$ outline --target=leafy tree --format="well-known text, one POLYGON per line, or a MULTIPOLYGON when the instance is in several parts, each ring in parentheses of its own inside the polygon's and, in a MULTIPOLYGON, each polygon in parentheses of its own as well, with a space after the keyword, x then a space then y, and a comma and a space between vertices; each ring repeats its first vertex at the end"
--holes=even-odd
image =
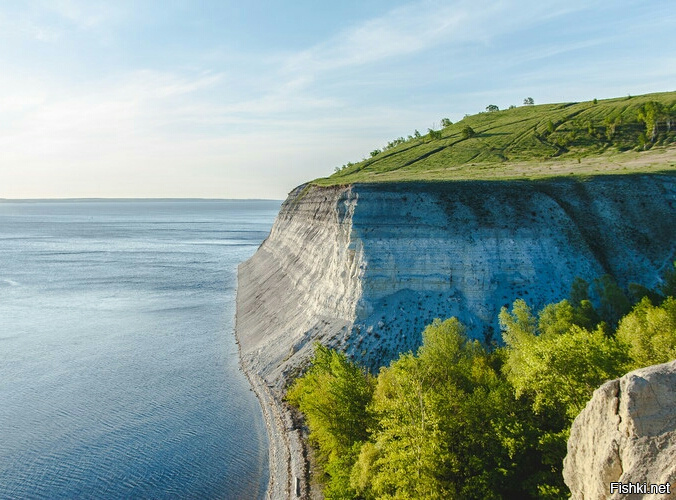
POLYGON ((504 331, 503 338, 507 347, 507 358, 505 364, 505 374, 519 395, 529 394, 533 396, 533 410, 537 413, 548 411, 561 412, 571 421, 582 410, 596 388, 605 381, 623 374, 629 362, 626 347, 607 337, 601 327, 591 332, 574 324, 565 331, 560 326, 571 318, 567 306, 559 306, 557 311, 540 314, 540 323, 550 327, 545 334, 539 336, 535 324, 535 318, 523 301, 515 301, 511 314, 504 307, 500 314, 500 321, 504 331))
POLYGON ((574 307, 578 307, 583 300, 589 300, 589 283, 581 277, 575 277, 571 285, 570 298, 570 302, 574 307))
POLYGON ((378 149, 371 151, 370 154, 371 157, 374 157, 378 155, 382 152, 380 149, 378 149))
POLYGON ((543 439, 544 435, 558 436, 564 421, 536 415, 530 410, 530 401, 516 398, 513 387, 499 374, 504 352, 499 350, 489 355, 477 341, 468 341, 461 323, 455 317, 443 322, 437 320, 423 331, 423 344, 416 354, 407 353, 380 372, 372 406, 378 425, 373 437, 376 441, 363 444, 351 476, 351 484, 364 498, 494 498, 511 497, 566 498, 567 492, 560 475, 562 458, 565 453, 565 437, 543 439))
POLYGON ((647 297, 650 302, 654 304, 658 304, 662 302, 664 298, 661 294, 646 287, 642 285, 633 282, 628 284, 628 291, 633 303, 636 304, 642 300, 647 297))
POLYGON ((428 130, 428 135, 431 141, 432 140, 437 140, 442 138, 442 131, 440 130, 434 130, 430 128, 428 130))
POLYGON ((659 306, 653 305, 648 297, 644 297, 634 308, 631 312, 621 320, 616 334, 618 340, 627 344, 632 360, 632 369, 666 362, 676 358, 676 299, 669 297, 659 306))
POLYGON ((486 107, 486 111, 489 112, 494 112, 499 111, 499 107, 497 105, 491 104, 486 107))
MULTIPOLYGON (((545 306, 536 316, 525 301, 516 299, 510 311, 503 307, 499 316, 505 347, 489 352, 477 341, 467 339, 463 325, 456 319, 436 320, 423 331, 423 343, 416 353, 408 352, 382 370, 375 381, 343 355, 318 345, 310 369, 291 386, 287 398, 305 414, 312 443, 318 447, 318 461, 324 472, 324 494, 326 498, 401 499, 432 498, 565 498, 569 495, 561 474, 570 425, 599 385, 636 367, 676 359, 676 300, 634 287, 646 296, 621 320, 616 335, 609 335, 591 304, 588 283, 578 277, 571 288, 571 299, 545 306), (650 292, 663 303, 657 306, 650 302, 650 292)), ((605 312, 617 313, 626 298, 609 275, 595 280, 592 288, 605 312)))
POLYGON ((508 312, 507 308, 503 307, 499 315, 499 319, 500 325, 503 330, 503 340, 510 346, 517 346, 529 343, 537 334, 537 321, 530 308, 523 299, 517 299, 513 304, 511 313, 508 312))
POLYGON ((576 277, 571 285, 570 298, 570 303, 573 307, 574 318, 573 323, 589 330, 595 329, 600 319, 590 300, 589 293, 589 283, 580 277, 576 277))
MULTIPOLYGON (((423 344, 415 356, 409 352, 380 372, 372 406, 378 425, 374 435, 375 441, 363 444, 351 476, 352 486, 366 498, 501 498, 501 494, 515 497, 536 496, 543 477, 542 456, 536 449, 540 432, 528 408, 515 399, 511 386, 502 378, 496 368, 501 362, 500 353, 488 354, 477 341, 468 341, 464 334, 464 327, 455 317, 443 322, 437 320, 423 331, 423 344)), ((551 477, 546 475, 546 484, 552 484, 551 477)))
POLYGON ((451 126, 452 124, 451 120, 447 118, 442 118, 441 121, 441 126, 444 128, 451 126))
MULTIPOLYGON (((457 375, 465 372, 468 357, 464 347, 463 328, 455 318, 442 323, 438 321, 427 327, 423 334, 423 342, 417 357, 410 353, 403 355, 389 367, 381 370, 375 392, 372 407, 380 424, 376 436, 377 459, 371 461, 373 468, 373 492, 377 497, 388 496, 395 498, 446 498, 454 494, 454 490, 448 482, 441 481, 442 473, 449 458, 444 446, 442 423, 442 413, 457 411, 462 398, 459 389, 448 384, 452 372, 457 375)), ((368 448, 360 454, 360 463, 368 462, 364 457, 364 453, 373 455, 373 450, 368 448)))
POLYGON ((638 120, 644 122, 646 127, 645 136, 645 140, 655 141, 658 129, 658 121, 663 118, 665 111, 664 106, 660 103, 655 101, 651 101, 644 104, 637 113, 638 120))
POLYGON ((566 299, 558 303, 549 304, 540 311, 538 319, 538 328, 540 335, 549 337, 564 334, 568 332, 575 322, 575 312, 573 307, 566 299))
POLYGON ((612 326, 616 326, 620 318, 629 312, 631 308, 631 303, 611 275, 606 274, 594 280, 593 284, 593 288, 599 298, 600 304, 599 313, 602 319, 612 326))
POLYGON ((419 139, 422 137, 419 131, 416 129, 414 132, 414 138, 419 139))
POLYGON ((384 149, 384 150, 388 150, 406 142, 406 141, 403 137, 399 137, 395 139, 392 139, 394 140, 388 142, 384 149))
POLYGON ((548 120, 547 125, 547 130, 550 134, 554 132, 555 128, 555 127, 552 121, 550 120, 548 120))
POLYGON ((621 115, 617 115, 613 120, 610 116, 604 119, 605 131, 605 136, 608 141, 612 141, 616 134, 617 128, 621 125, 622 121, 621 115))
POLYGON ((534 105, 534 99, 531 97, 526 97, 525 99, 524 97, 523 104, 526 105, 534 105))
POLYGON ((468 125, 466 125, 461 131, 461 135, 463 139, 466 139, 472 137, 476 135, 475 131, 468 125))
POLYGON ((317 446, 319 458, 327 475, 325 494, 326 498, 342 498, 349 494, 353 496, 355 492, 349 486, 351 466, 356 460, 361 443, 369 438, 370 419, 366 409, 372 398, 374 381, 356 365, 348 360, 345 354, 334 351, 317 343, 311 367, 303 377, 296 380, 287 393, 287 400, 302 411, 310 430, 309 439, 317 446))
POLYGON ((601 321, 600 317, 590 300, 582 300, 579 304, 579 306, 573 308, 573 323, 588 330, 594 330, 601 321))
POLYGON ((669 269, 664 277, 664 280, 659 289, 663 296, 667 296, 676 297, 676 260, 673 264, 673 267, 669 269))

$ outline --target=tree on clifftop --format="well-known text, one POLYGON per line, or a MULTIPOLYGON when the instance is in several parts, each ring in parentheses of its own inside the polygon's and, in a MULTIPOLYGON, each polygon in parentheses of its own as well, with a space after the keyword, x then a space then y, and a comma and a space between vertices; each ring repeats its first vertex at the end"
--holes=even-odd
POLYGON ((468 125, 462 129, 461 134, 463 139, 466 139, 474 136, 477 133, 468 125))

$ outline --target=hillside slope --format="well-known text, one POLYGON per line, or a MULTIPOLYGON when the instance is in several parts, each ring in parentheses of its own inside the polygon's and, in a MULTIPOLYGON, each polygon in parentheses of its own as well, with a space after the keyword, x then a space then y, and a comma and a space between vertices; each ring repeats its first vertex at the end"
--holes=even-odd
POLYGON ((341 349, 373 370, 420 343, 422 328, 433 319, 456 316, 468 325, 468 334, 482 340, 499 339, 497 313, 502 306, 524 297, 534 308, 566 298, 575 276, 590 280, 609 272, 625 288, 631 281, 653 288, 676 256, 676 118, 676 92, 590 103, 532 106, 476 115, 444 129, 440 138, 414 138, 394 146, 368 160, 294 189, 283 204, 270 235, 252 258, 239 266, 236 323, 242 366, 262 404, 270 440, 270 499, 310 494, 300 426, 282 400, 287 383, 305 367, 315 341, 341 349), (566 127, 574 127, 570 142, 559 148, 552 146, 557 137, 571 133, 566 127), (616 128, 611 137, 594 125, 605 120, 616 128), (642 122, 637 118, 651 106, 658 111, 642 122), (470 126, 476 133, 463 138, 464 127, 470 126), (648 122, 655 126, 646 136, 648 122))
POLYGON ((437 132, 419 137, 400 138, 390 142, 390 146, 373 152, 374 156, 355 164, 348 164, 330 177, 313 181, 319 185, 337 185, 358 182, 387 182, 416 180, 527 179, 563 175, 592 175, 657 171, 676 167, 676 91, 598 101, 524 106, 506 110, 482 113, 470 116, 437 132))

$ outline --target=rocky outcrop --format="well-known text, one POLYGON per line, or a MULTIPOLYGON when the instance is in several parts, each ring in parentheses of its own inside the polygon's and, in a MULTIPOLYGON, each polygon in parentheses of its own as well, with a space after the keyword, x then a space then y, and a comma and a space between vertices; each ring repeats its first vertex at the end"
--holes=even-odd
POLYGON ((676 498, 676 361, 633 371, 619 379, 608 382, 595 391, 591 400, 573 423, 568 444, 568 453, 564 463, 564 478, 571 491, 572 499, 641 498, 676 498), (610 489, 611 483, 656 485, 670 483, 670 493, 654 494, 622 494, 616 489, 612 495, 610 489))
MULTIPOLYGON (((273 418, 267 419, 272 441, 293 447, 299 437, 281 401, 285 383, 303 367, 316 341, 345 350, 350 356, 374 368, 419 345, 423 328, 435 318, 457 317, 467 325, 470 334, 483 340, 499 337, 497 317, 500 308, 522 297, 535 307, 566 297, 576 276, 590 280, 609 272, 623 285, 633 282, 654 287, 673 259, 676 248, 676 177, 672 175, 615 176, 585 179, 553 179, 533 181, 464 181, 432 183, 366 184, 328 187, 300 186, 284 202, 270 235, 252 258, 239 267, 236 328, 244 368, 273 418), (285 434, 287 442, 274 435, 285 434)), ((276 455, 285 459, 270 468, 288 476, 277 483, 287 492, 295 490, 295 477, 301 479, 301 490, 305 489, 301 460, 287 450, 276 455)))

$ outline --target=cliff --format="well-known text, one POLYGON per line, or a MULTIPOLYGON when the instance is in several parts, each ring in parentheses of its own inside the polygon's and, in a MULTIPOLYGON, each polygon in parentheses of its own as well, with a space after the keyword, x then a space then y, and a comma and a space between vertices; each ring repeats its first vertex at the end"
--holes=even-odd
POLYGON ((340 348, 374 369, 419 344, 423 327, 433 319, 456 316, 467 325, 470 334, 483 340, 499 339, 497 312, 520 296, 536 307, 566 297, 576 276, 590 280, 609 272, 625 287, 631 281, 654 287, 676 253, 676 175, 672 174, 555 178, 527 181, 477 181, 388 183, 321 187, 309 184, 295 189, 284 203, 270 234, 254 256, 239 267, 236 328, 243 366, 263 404, 271 439, 271 497, 290 496, 298 476, 300 492, 306 491, 299 433, 280 401, 286 381, 300 370, 311 354, 313 341, 340 348))

